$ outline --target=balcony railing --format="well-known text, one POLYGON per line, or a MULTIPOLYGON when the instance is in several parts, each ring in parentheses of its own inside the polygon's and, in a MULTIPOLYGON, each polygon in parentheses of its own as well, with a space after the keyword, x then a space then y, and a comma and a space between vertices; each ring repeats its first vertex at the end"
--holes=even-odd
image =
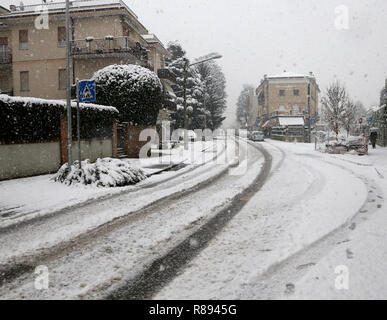
POLYGON ((114 54, 130 54, 138 60, 145 62, 149 61, 148 60, 148 53, 147 49, 142 46, 139 42, 134 41, 128 37, 112 37, 108 36, 102 39, 97 39, 89 37, 83 40, 77 40, 71 41, 71 53, 74 57, 78 56, 97 55, 102 57, 107 56, 114 54))
POLYGON ((5 50, 1 50, 0 53, 0 64, 10 64, 12 61, 12 56, 10 48, 5 50))
POLYGON ((170 85, 176 84, 176 76, 168 69, 159 69, 157 73, 158 73, 158 77, 161 79, 168 81, 170 85))

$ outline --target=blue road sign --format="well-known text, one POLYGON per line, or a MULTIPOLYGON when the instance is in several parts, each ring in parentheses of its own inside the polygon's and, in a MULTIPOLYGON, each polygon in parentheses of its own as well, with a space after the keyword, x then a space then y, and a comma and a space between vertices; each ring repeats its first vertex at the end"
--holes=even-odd
POLYGON ((93 80, 81 80, 83 81, 79 81, 78 92, 79 103, 80 102, 94 102, 96 99, 96 94, 95 81, 93 80))

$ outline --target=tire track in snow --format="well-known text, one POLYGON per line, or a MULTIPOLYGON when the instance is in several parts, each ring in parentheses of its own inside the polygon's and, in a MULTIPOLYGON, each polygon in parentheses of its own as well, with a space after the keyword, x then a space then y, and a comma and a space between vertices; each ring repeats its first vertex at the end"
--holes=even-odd
MULTIPOLYGON (((143 215, 149 214, 159 207, 167 205, 171 201, 175 201, 180 199, 184 196, 192 193, 213 183, 226 174, 230 168, 237 166, 239 162, 233 161, 218 173, 208 178, 193 186, 168 195, 154 201, 137 210, 128 213, 101 224, 96 227, 88 229, 76 236, 47 247, 41 248, 33 252, 28 252, 15 257, 0 265, 0 286, 1 286, 26 273, 30 272, 38 265, 47 263, 51 260, 62 256, 74 250, 82 247, 93 241, 97 238, 112 232, 118 228, 134 219, 139 219, 143 215)), ((217 154, 210 162, 216 161, 220 154, 217 154)), ((16 232, 10 228, 6 232, 16 232)), ((211 170, 209 169, 201 173, 204 174, 211 170)), ((42 223, 45 219, 36 221, 42 223)), ((103 200, 94 202, 98 204, 103 200)), ((27 222, 26 227, 30 226, 27 222)), ((234 142, 239 145, 238 141, 234 142)))
MULTIPOLYGON (((293 254, 281 261, 272 265, 252 283, 243 295, 244 299, 276 299, 283 296, 291 296, 297 288, 295 288, 293 282, 302 277, 322 259, 327 254, 335 247, 341 245, 345 245, 351 241, 348 238, 352 231, 373 213, 380 209, 381 204, 384 200, 379 195, 383 195, 382 191, 373 180, 363 176, 343 166, 314 155, 306 154, 301 155, 310 157, 337 167, 348 172, 352 175, 361 180, 366 187, 367 191, 367 198, 360 209, 349 219, 344 223, 327 234, 301 250, 293 254), (289 286, 294 289, 289 291, 289 286), (375 197, 380 199, 376 201, 375 197)), ((347 255, 352 252, 347 248, 347 255)))
POLYGON ((187 264, 190 261, 204 249, 210 242, 240 211, 247 203, 253 194, 257 193, 262 187, 271 173, 272 159, 271 155, 263 148, 255 144, 249 143, 263 154, 265 160, 262 168, 259 174, 251 185, 232 199, 231 203, 220 211, 206 223, 190 236, 162 257, 156 260, 146 269, 133 279, 129 280, 123 285, 106 296, 107 299, 119 299, 132 300, 149 299, 176 277, 177 272, 183 269, 187 264))

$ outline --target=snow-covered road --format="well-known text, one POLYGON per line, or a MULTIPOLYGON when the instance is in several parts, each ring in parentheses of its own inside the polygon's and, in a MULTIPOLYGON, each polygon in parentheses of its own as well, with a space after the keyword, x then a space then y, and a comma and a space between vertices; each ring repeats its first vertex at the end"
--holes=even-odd
POLYGON ((10 229, 0 234, 0 264, 6 272, 0 292, 0 298, 70 299, 152 297, 158 299, 224 299, 387 298, 387 287, 383 275, 387 267, 387 237, 385 233, 387 222, 383 202, 387 195, 387 178, 386 150, 371 151, 370 156, 332 155, 316 152, 313 145, 269 141, 258 144, 240 144, 241 152, 237 163, 232 148, 218 156, 228 160, 209 162, 193 170, 183 171, 172 180, 122 194, 105 201, 98 201, 57 216, 31 222, 14 230, 10 229), (46 265, 49 272, 50 285, 48 290, 36 290, 34 268, 38 265, 46 265), (349 275, 349 290, 339 290, 335 285, 338 276, 336 267, 347 268, 349 275), (240 167, 232 169, 238 162, 240 167), (159 276, 160 283, 154 281, 159 276))
POLYGON ((62 214, 43 221, 34 221, 14 231, 10 230, 1 235, 1 260, 3 266, 16 266, 24 271, 18 277, 0 287, 0 297, 5 298, 63 298, 102 297, 105 290, 124 279, 130 279, 143 270, 150 262, 166 253, 211 218, 235 196, 248 187, 258 174, 263 163, 262 154, 256 149, 241 143, 239 162, 233 155, 234 149, 229 141, 229 149, 219 157, 227 157, 228 161, 217 160, 202 167, 182 175, 166 183, 142 190, 121 195, 108 201, 103 201, 72 211, 67 215, 62 214), (47 265, 50 275, 50 289, 38 292, 34 287, 34 273, 25 266, 47 265), (233 175, 229 173, 239 169, 235 165, 243 166, 248 153, 247 172, 243 175, 233 175))
MULTIPOLYGON (((375 182, 378 176, 373 165, 358 157, 332 156, 315 152, 312 145, 302 144, 291 144, 271 141, 264 144, 265 148, 273 154, 275 168, 269 180, 222 232, 170 284, 162 289, 154 298, 159 299, 252 299, 303 298, 371 297, 368 292, 373 286, 380 287, 377 281, 370 282, 364 288, 364 279, 358 281, 356 290, 338 291, 335 287, 335 267, 343 265, 357 265, 349 270, 364 270, 364 265, 377 265, 385 252, 385 245, 371 251, 366 246, 381 244, 377 234, 370 243, 362 244, 363 234, 359 233, 358 244, 351 243, 351 233, 355 232, 356 227, 383 214, 382 205, 385 191, 382 185, 375 182), (362 248, 363 253, 358 262, 354 256, 357 247, 362 248)), ((382 226, 377 227, 378 222, 368 222, 376 232, 387 226, 387 222, 385 218, 382 226)), ((380 269, 376 268, 375 278, 380 273, 380 269)), ((357 271, 357 277, 361 279, 361 273, 357 271)), ((387 296, 385 288, 383 297, 387 296)), ((373 272, 368 271, 370 278, 373 272)))

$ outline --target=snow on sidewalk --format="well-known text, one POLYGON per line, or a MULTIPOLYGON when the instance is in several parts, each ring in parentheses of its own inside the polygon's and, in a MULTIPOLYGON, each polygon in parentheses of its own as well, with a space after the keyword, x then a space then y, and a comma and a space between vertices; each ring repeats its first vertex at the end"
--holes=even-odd
MULTIPOLYGON (((138 189, 145 185, 173 177, 179 172, 167 172, 160 175, 151 177, 135 186, 131 186, 112 188, 102 188, 78 185, 74 186, 69 186, 49 180, 54 176, 52 174, 4 181, 0 181, 0 228, 15 224, 28 219, 53 213, 57 211, 104 197, 108 197, 115 194, 138 189)), ((154 157, 147 159, 125 159, 132 165, 142 168, 145 173, 150 174, 154 173, 171 165, 182 163, 188 166, 183 171, 189 171, 194 165, 199 165, 212 159, 215 155, 223 150, 223 142, 216 144, 211 141, 190 143, 190 149, 186 151, 182 146, 173 150, 162 157, 154 157)))
POLYGON ((370 156, 363 159, 372 163, 372 167, 350 164, 351 168, 373 180, 370 186, 370 200, 371 210, 364 210, 359 218, 350 226, 347 237, 337 245, 301 278, 294 281, 295 293, 291 296, 282 295, 282 298, 301 299, 387 299, 387 280, 385 276, 387 268, 387 210, 383 200, 387 198, 387 148, 378 148, 370 151, 370 156))
POLYGON ((274 156, 273 173, 267 182, 263 187, 231 222, 212 242, 209 247, 204 250, 188 265, 186 269, 154 298, 159 299, 260 299, 259 280, 267 271, 343 224, 357 212, 367 198, 367 191, 362 181, 348 171, 323 161, 324 155, 315 153, 314 146, 305 144, 289 144, 273 141, 263 144, 274 156))

